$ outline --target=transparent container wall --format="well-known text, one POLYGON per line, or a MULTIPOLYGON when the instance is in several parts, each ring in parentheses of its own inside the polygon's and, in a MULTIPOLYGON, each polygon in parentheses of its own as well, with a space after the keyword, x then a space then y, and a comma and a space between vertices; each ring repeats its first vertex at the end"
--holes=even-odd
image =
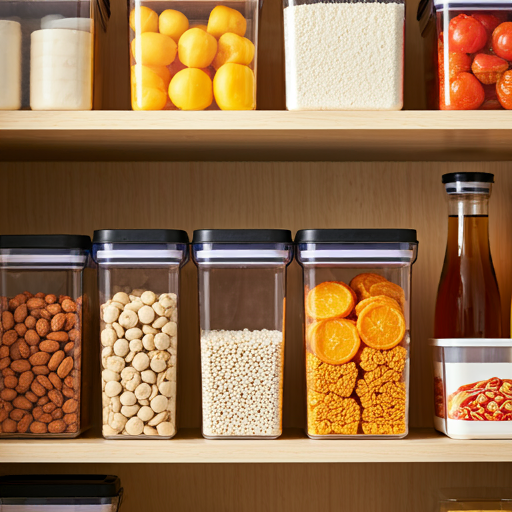
MULTIPOLYGON (((508 343, 509 346, 492 346, 493 340, 486 340, 486 344, 478 346, 448 347, 434 346, 434 395, 435 410, 434 421, 436 429, 455 439, 512 439, 512 343, 508 343)), ((502 344, 507 344, 504 340, 500 340, 502 344)))
POLYGON ((199 265, 199 288, 201 340, 203 435, 207 438, 276 438, 282 434, 282 399, 284 352, 284 321, 286 282, 286 265, 277 266, 252 266, 221 268, 199 265))
POLYGON ((323 2, 312 0, 284 0, 285 67, 286 71, 286 105, 288 110, 400 110, 403 106, 404 42, 405 7, 404 2, 344 1, 323 2))
POLYGON ((512 56, 512 49, 507 42, 512 34, 508 21, 512 20, 512 8, 499 10, 482 10, 483 2, 471 7, 454 10, 446 8, 438 11, 435 15, 435 28, 429 28, 429 36, 425 42, 428 47, 426 51, 430 53, 429 69, 433 68, 437 79, 428 83, 429 108, 447 110, 493 110, 512 109, 512 71, 508 71, 512 56), (430 90, 435 83, 437 91, 430 90))
POLYGON ((103 266, 100 262, 98 271, 100 295, 100 335, 102 348, 101 359, 103 402, 102 432, 106 439, 148 438, 172 438, 176 432, 177 333, 180 264, 145 267, 134 263, 121 266, 103 266))
POLYGON ((216 0, 167 0, 150 1, 130 0, 130 28, 131 94, 132 110, 254 110, 256 106, 256 73, 259 5, 257 0, 220 1, 216 0))
POLYGON ((5 49, 0 55, 0 110, 17 110, 21 109, 44 110, 91 110, 93 105, 93 61, 94 29, 91 0, 60 1, 20 0, 0 2, 0 47, 5 49))
POLYGON ((88 424, 88 407, 82 397, 83 366, 82 341, 88 331, 87 320, 90 316, 89 296, 82 293, 82 281, 84 274, 81 269, 57 270, 37 270, 36 268, 10 269, 0 268, 0 302, 2 343, 0 349, 0 437, 77 437, 88 424))
POLYGON ((114 497, 110 498, 35 498, 31 499, 23 498, 0 498, 0 512, 46 512, 50 510, 57 512, 118 512, 120 505, 120 497, 114 497))

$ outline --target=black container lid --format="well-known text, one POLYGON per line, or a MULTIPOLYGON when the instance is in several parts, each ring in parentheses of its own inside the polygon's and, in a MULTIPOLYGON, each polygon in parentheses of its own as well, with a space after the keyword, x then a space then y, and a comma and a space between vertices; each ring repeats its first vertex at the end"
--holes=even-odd
POLYGON ((293 243, 291 231, 278 229, 203 229, 194 231, 192 243, 196 244, 199 243, 259 243, 293 243))
POLYGON ((418 243, 416 230, 408 229, 307 229, 298 231, 295 237, 295 243, 392 243, 418 243))
POLYGON ((477 182, 494 183, 494 174, 481 172, 465 172, 461 173, 450 173, 442 175, 442 184, 461 182, 477 182))
POLYGON ((139 243, 141 244, 148 243, 189 244, 188 234, 184 230, 161 229, 105 229, 94 231, 93 243, 139 243))
POLYGON ((0 477, 0 498, 104 498, 118 496, 121 490, 121 482, 117 476, 109 475, 44 475, 13 475, 0 477))
POLYGON ((90 250, 91 246, 91 240, 89 236, 79 235, 0 235, 0 249, 73 249, 90 250))

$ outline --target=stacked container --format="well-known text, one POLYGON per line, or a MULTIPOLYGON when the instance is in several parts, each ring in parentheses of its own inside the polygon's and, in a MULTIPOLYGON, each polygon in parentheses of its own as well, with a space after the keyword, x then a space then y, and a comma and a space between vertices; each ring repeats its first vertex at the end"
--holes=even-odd
POLYGON ((154 1, 130 0, 129 24, 130 28, 131 91, 133 110, 254 110, 256 106, 256 68, 259 7, 258 0, 191 0, 160 0, 154 1))
POLYGON ((307 395, 307 436, 316 439, 362 437, 402 438, 408 434, 411 267, 417 256, 416 232, 412 230, 379 230, 302 230, 296 234, 297 258, 303 269, 305 322, 304 331, 307 395))
POLYGON ((293 256, 291 232, 283 230, 200 230, 193 233, 193 258, 198 268, 202 386, 203 436, 209 439, 230 438, 278 438, 282 432, 282 406, 286 295, 286 269, 293 256))
POLYGON ((144 438, 172 438, 176 432, 177 329, 179 302, 180 269, 188 261, 188 237, 185 231, 171 230, 101 230, 94 233, 93 256, 98 265, 98 278, 100 297, 100 335, 102 348, 101 359, 103 402, 103 436, 109 439, 144 438))
POLYGON ((86 270, 90 252, 90 238, 86 236, 61 235, 34 235, 30 236, 0 236, 0 304, 2 341, 0 348, 0 437, 77 437, 88 424, 86 403, 82 398, 82 386, 89 386, 81 369, 88 363, 82 343, 90 324, 90 295, 83 292, 83 284, 91 270, 86 270))

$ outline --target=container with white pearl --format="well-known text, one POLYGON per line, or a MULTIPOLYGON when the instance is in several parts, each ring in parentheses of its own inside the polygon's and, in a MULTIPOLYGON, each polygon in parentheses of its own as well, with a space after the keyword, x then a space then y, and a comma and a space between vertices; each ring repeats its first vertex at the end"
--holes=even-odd
POLYGON ((0 20, 0 110, 19 110, 21 107, 21 98, 22 88, 21 81, 22 59, 22 38, 21 25, 18 21, 0 20))

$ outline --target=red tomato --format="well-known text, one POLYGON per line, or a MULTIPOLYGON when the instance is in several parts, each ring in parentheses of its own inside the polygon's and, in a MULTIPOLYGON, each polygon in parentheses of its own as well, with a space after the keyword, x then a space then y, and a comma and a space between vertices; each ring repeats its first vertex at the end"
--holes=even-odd
POLYGON ((483 25, 479 21, 472 17, 464 14, 460 14, 451 20, 449 26, 449 45, 450 51, 465 53, 475 53, 485 46, 487 39, 487 33, 483 25))
POLYGON ((444 61, 444 49, 440 47, 438 57, 440 78, 447 79, 451 79, 456 77, 460 72, 470 71, 471 67, 471 60, 470 56, 464 53, 449 52, 449 60, 448 69, 446 69, 444 61))
POLYGON ((512 110, 512 69, 503 73, 499 79, 496 85, 497 96, 501 104, 504 108, 508 110, 512 110))
POLYGON ((490 55, 481 53, 476 55, 472 64, 471 69, 477 78, 484 84, 492 84, 496 83, 501 74, 508 69, 508 62, 494 55, 490 55))
POLYGON ((481 13, 477 13, 472 15, 472 17, 479 21, 484 27, 490 36, 494 30, 501 22, 497 17, 491 14, 481 13))
POLYGON ((482 85, 472 74, 465 72, 461 72, 450 84, 448 103, 445 102, 445 98, 441 96, 440 107, 443 110, 474 110, 479 108, 485 100, 485 93, 482 85))
POLYGON ((512 58, 512 22, 504 22, 497 27, 494 31, 492 35, 492 47, 496 55, 511 62, 512 58))

